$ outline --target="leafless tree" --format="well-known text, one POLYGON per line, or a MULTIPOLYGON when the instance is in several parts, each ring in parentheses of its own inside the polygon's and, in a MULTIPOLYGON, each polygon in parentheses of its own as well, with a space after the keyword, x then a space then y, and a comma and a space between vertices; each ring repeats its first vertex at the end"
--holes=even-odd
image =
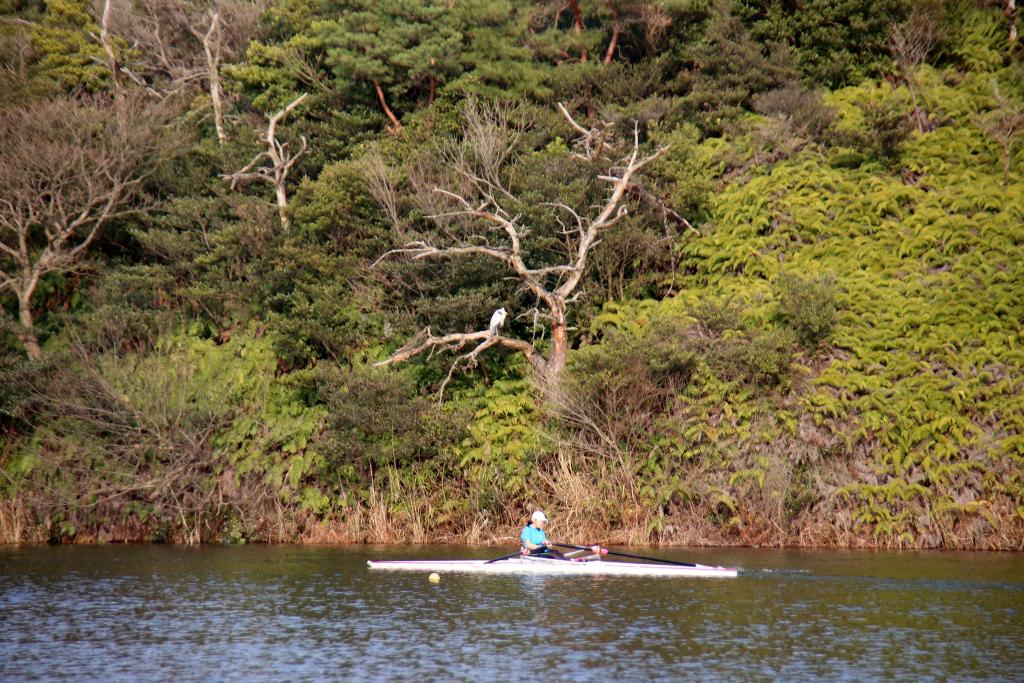
POLYGON ((943 10, 941 0, 925 0, 915 5, 906 20, 891 27, 889 35, 889 47, 900 69, 901 75, 909 90, 914 104, 913 121, 918 130, 923 132, 929 129, 929 121, 928 116, 921 106, 916 71, 920 65, 924 63, 944 34, 942 23, 943 10))
MULTIPOLYGON (((621 147, 622 142, 614 133, 615 122, 600 120, 588 128, 580 124, 569 112, 563 103, 557 103, 556 107, 578 136, 572 143, 578 151, 572 153, 577 158, 591 163, 610 162, 621 147)), ((630 183, 627 188, 627 195, 641 204, 661 215, 665 222, 690 231, 696 232, 690 223, 660 199, 649 192, 640 183, 630 183)))
POLYGON ((0 138, 6 142, 0 158, 0 291, 8 290, 16 295, 19 307, 19 335, 29 357, 36 360, 42 355, 35 329, 33 299, 42 278, 49 273, 73 271, 104 225, 127 212, 138 208, 139 186, 144 177, 146 161, 157 154, 163 135, 157 128, 164 122, 162 110, 139 102, 137 98, 125 98, 113 103, 98 99, 86 100, 58 99, 4 112, 0 117, 0 138))
POLYGON ((100 33, 97 37, 105 52, 117 93, 123 93, 131 82, 155 97, 162 97, 205 82, 210 94, 218 140, 222 146, 226 141, 223 107, 223 90, 219 68, 225 57, 236 56, 246 45, 266 4, 265 0, 95 0, 100 33))
POLYGON ((289 142, 282 143, 277 138, 276 126, 293 110, 300 105, 307 95, 303 94, 285 107, 269 117, 268 123, 264 139, 268 149, 258 154, 244 167, 235 173, 223 176, 231 182, 231 188, 235 190, 239 183, 258 181, 266 182, 273 187, 282 228, 286 231, 291 227, 287 212, 287 178, 291 169, 304 154, 308 147, 306 138, 302 135, 300 148, 293 153, 288 150, 289 142), (266 165, 258 165, 265 158, 270 162, 266 165))
POLYGON ((381 259, 399 255, 414 259, 447 259, 465 256, 482 256, 502 263, 539 304, 532 314, 550 328, 550 347, 545 356, 533 343, 486 330, 437 336, 427 327, 380 365, 401 362, 424 352, 472 349, 456 358, 450 369, 445 384, 461 363, 473 363, 483 351, 499 345, 522 353, 541 378, 554 385, 566 364, 569 341, 568 305, 574 301, 592 250, 601 242, 602 236, 628 213, 624 202, 639 170, 659 156, 665 148, 642 155, 638 127, 634 125, 631 144, 626 154, 604 166, 607 170, 596 177, 597 182, 607 183, 610 189, 602 205, 579 210, 560 202, 552 203, 566 246, 566 260, 564 264, 533 267, 526 262, 524 241, 531 234, 531 226, 523 224, 521 215, 508 208, 517 203, 507 178, 500 173, 496 159, 510 158, 518 139, 517 131, 508 125, 508 112, 498 107, 484 107, 471 100, 467 104, 463 143, 444 154, 452 173, 451 187, 420 188, 424 205, 439 207, 430 217, 447 236, 459 231, 464 237, 443 245, 417 239, 383 255, 381 259), (448 230, 454 223, 460 230, 448 230))
POLYGON ((215 9, 210 11, 210 21, 208 29, 202 36, 202 43, 206 59, 207 73, 207 80, 214 116, 215 128, 219 144, 223 146, 227 141, 223 118, 223 93, 220 75, 220 66, 224 44, 221 15, 219 10, 215 9))
POLYGON ((1008 186, 1014 147, 1024 133, 1024 106, 1012 101, 1000 91, 997 83, 993 81, 993 90, 995 107, 985 114, 978 117, 978 123, 989 136, 999 147, 1003 173, 1003 186, 1008 186))

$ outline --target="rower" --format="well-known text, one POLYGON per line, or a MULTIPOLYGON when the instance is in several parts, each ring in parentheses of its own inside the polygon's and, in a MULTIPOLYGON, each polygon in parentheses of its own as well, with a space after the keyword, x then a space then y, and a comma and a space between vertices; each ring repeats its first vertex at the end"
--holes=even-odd
POLYGON ((551 543, 546 537, 544 527, 548 520, 543 511, 537 510, 532 514, 531 519, 521 532, 522 554, 526 555, 543 556, 564 559, 562 553, 552 548, 551 543))

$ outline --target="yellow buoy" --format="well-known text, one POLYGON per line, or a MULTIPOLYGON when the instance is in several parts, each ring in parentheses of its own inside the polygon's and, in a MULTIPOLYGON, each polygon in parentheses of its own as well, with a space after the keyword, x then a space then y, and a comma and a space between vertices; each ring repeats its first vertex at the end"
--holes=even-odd
POLYGON ((440 576, 439 574, 435 572, 436 573, 431 573, 428 578, 428 580, 432 583, 439 583, 440 581, 440 576))

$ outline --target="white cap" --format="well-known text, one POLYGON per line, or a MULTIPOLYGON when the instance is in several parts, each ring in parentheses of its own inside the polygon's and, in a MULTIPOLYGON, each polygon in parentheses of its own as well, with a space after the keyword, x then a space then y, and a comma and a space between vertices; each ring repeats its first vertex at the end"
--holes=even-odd
POLYGON ((548 520, 544 512, 538 510, 533 513, 531 518, 533 522, 547 522, 548 520))

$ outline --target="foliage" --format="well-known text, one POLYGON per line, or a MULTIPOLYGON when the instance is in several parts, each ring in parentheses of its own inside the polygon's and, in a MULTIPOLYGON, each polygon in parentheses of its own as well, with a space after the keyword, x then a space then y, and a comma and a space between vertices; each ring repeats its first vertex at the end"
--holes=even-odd
POLYGON ((761 41, 785 41, 794 47, 800 69, 808 81, 833 88, 857 83, 876 74, 888 61, 887 39, 890 26, 902 19, 912 3, 907 0, 810 0, 797 4, 786 0, 771 0, 767 2, 740 0, 737 4, 737 13, 751 28, 752 36, 761 41))
POLYGON ((31 90, 48 92, 99 91, 109 86, 110 72, 104 65, 102 47, 91 38, 99 31, 92 12, 92 3, 87 0, 48 0, 45 11, 38 22, 34 22, 29 32, 32 49, 27 68, 34 85, 31 90))
POLYGON ((476 510, 499 517, 522 496, 529 493, 533 487, 532 475, 545 452, 539 425, 540 408, 531 393, 530 382, 511 374, 498 380, 489 387, 474 388, 459 397, 458 405, 466 407, 473 412, 467 435, 459 444, 454 453, 460 470, 472 485, 473 506, 476 510))
POLYGON ((189 335, 173 334, 152 341, 125 339, 120 345, 149 347, 128 353, 93 348, 77 341, 63 362, 33 386, 30 400, 40 425, 7 467, 19 476, 15 484, 37 518, 45 521, 56 539, 101 533, 133 540, 153 529, 176 528, 181 540, 217 537, 216 519, 230 513, 248 522, 252 534, 261 537, 274 531, 264 527, 266 507, 276 500, 314 508, 322 496, 305 484, 323 459, 309 444, 322 419, 321 409, 308 409, 291 388, 274 380, 275 360, 266 340, 243 334, 220 346, 189 335))
POLYGON ((347 473, 346 480, 357 480, 357 476, 389 466, 401 467, 436 457, 454 446, 460 436, 464 421, 457 411, 441 409, 433 399, 418 394, 415 379, 410 372, 390 372, 375 368, 356 367, 348 369, 325 368, 317 373, 318 396, 330 415, 322 438, 338 473, 347 473))
POLYGON ((690 50, 687 56, 685 70, 677 77, 675 85, 682 94, 680 105, 687 118, 695 122, 707 133, 717 133, 742 111, 750 108, 753 96, 776 88, 794 76, 789 47, 783 43, 762 43, 754 40, 739 18, 732 13, 731 2, 720 0, 715 4, 704 39, 690 50))
POLYGON ((831 280, 827 278, 820 278, 808 280, 794 274, 784 273, 778 279, 776 283, 780 317, 794 330, 799 341, 810 348, 817 345, 828 337, 835 325, 836 317, 835 291, 831 280))
MULTIPOLYGON (((276 541, 505 541, 531 507, 543 505, 562 534, 627 543, 768 544, 1020 549, 1024 535, 1024 346, 1021 339, 1024 154, 1018 133, 1024 70, 1009 45, 1000 3, 943 0, 930 49, 908 59, 891 40, 917 5, 903 0, 611 0, 596 2, 272 0, 246 47, 222 55, 227 140, 214 139, 206 78, 186 79, 165 106, 175 123, 121 215, 107 223, 75 270, 42 277, 33 301, 44 346, 39 362, 26 362, 11 322, 0 326, 0 503, 25 515, 22 540, 276 541), (468 237, 465 224, 426 218, 448 209, 432 188, 466 189, 452 165, 477 153, 464 138, 468 94, 507 112, 509 150, 494 168, 516 197, 504 205, 524 229, 524 258, 537 269, 563 264, 574 221, 556 203, 585 209, 607 201, 606 159, 588 158, 557 104, 623 151, 637 134, 641 149, 667 148, 630 187, 617 223, 590 259, 571 309, 568 365, 560 385, 539 384, 518 355, 490 349, 436 397, 450 365, 437 356, 386 370, 371 365, 417 329, 478 330, 500 305, 510 313, 502 333, 548 348, 534 298, 487 259, 379 260, 382 253, 415 239, 446 244, 468 237), (263 148, 264 114, 309 93, 282 133, 310 148, 288 180, 289 233, 281 232, 268 187, 235 195, 222 178, 263 148), (386 181, 396 193, 387 213, 369 180, 386 181)), ((0 31, 0 110, 41 111, 58 99, 77 111, 162 95, 131 84, 116 95, 90 1, 8 2, 0 31)), ((130 67, 155 63, 142 42, 119 44, 130 67)), ((37 144, 73 159, 66 142, 39 134, 37 144)), ((19 310, 14 295, 2 294, 3 321, 19 310)), ((494 246, 502 236, 477 231, 474 244, 494 246)))

